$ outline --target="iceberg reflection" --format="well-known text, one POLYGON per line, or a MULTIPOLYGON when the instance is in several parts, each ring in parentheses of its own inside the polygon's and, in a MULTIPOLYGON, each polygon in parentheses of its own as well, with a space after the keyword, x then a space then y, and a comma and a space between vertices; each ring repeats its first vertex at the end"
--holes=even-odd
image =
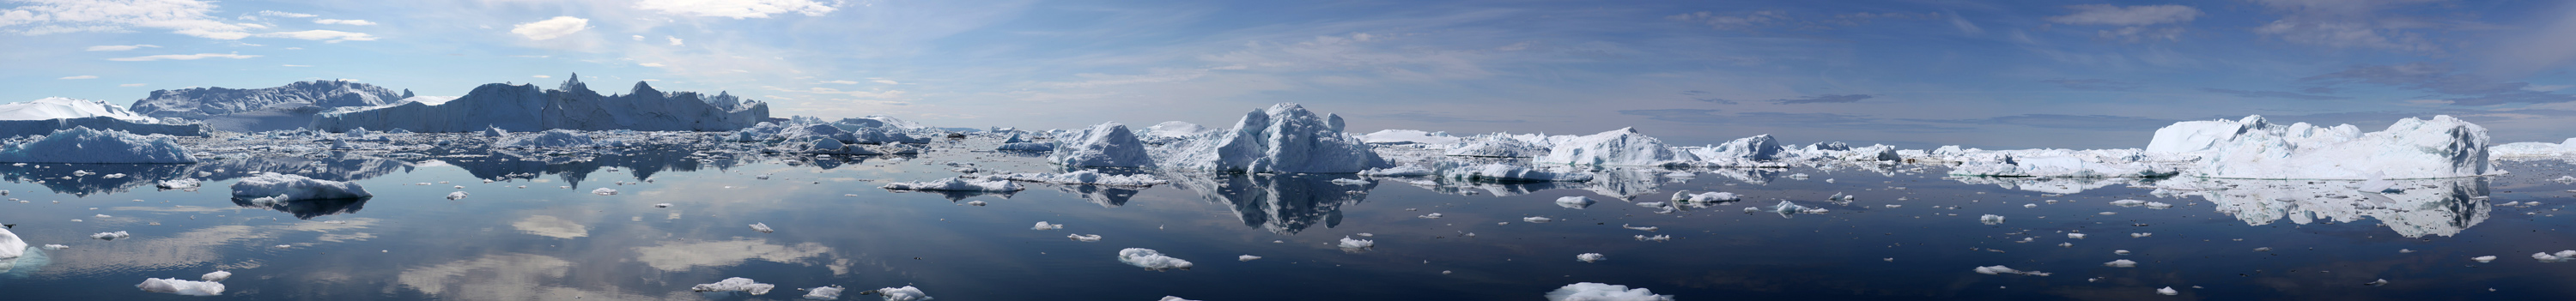
POLYGON ((2490 180, 2484 177, 2441 179, 2361 181, 2323 180, 2281 180, 2174 178, 2152 183, 2155 196, 2170 198, 2198 197, 2214 203, 2218 212, 2232 215, 2250 225, 2265 225, 2285 218, 2296 224, 2308 224, 2321 219, 2337 222, 2354 222, 2366 217, 2377 220, 2402 236, 2412 238, 2428 235, 2453 236, 2486 220, 2493 207, 2487 201, 2490 180))

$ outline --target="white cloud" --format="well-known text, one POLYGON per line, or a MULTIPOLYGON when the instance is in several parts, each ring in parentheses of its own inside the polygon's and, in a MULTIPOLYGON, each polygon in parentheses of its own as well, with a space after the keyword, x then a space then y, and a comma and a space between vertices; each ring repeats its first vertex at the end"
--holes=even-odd
POLYGON ((133 83, 129 84, 121 84, 118 86, 123 87, 139 87, 144 86, 147 84, 137 83, 133 83))
POLYGON ((87 32, 124 32, 130 27, 169 30, 170 33, 206 38, 232 40, 250 36, 244 26, 218 21, 208 15, 216 9, 212 3, 193 0, 144 0, 98 1, 47 0, 43 1, 23 1, 35 3, 8 9, 0 9, 0 32, 28 35, 87 32))
POLYGON ((313 67, 310 65, 301 65, 289 64, 285 64, 284 67, 313 67))
POLYGON ((2533 85, 2522 88, 2525 90, 2539 92, 2550 92, 2575 87, 2576 85, 2533 85))
POLYGON ((644 41, 646 37, 639 35, 632 35, 631 38, 635 41, 644 41))
POLYGON ((304 48, 296 47, 287 47, 281 49, 290 50, 301 50, 304 48))
POLYGON ((668 45, 673 46, 684 46, 683 40, 674 36, 665 36, 668 40, 668 45))
POLYGON ((365 20, 349 19, 351 20, 335 19, 319 19, 314 21, 314 23, 321 24, 338 24, 343 25, 366 26, 376 25, 379 24, 365 20))
POLYGON ((257 36, 269 38, 288 38, 310 40, 325 40, 329 43, 335 43, 343 41, 373 41, 377 38, 365 33, 346 32, 327 30, 308 30, 306 31, 265 33, 257 36))
POLYGON ((551 76, 547 75, 534 75, 531 77, 538 78, 551 78, 551 76))
POLYGON ((557 38, 573 34, 591 28, 588 24, 589 20, 567 16, 559 16, 550 19, 514 25, 511 32, 533 40, 545 40, 557 38))
POLYGON ((137 57, 117 58, 110 58, 109 61, 147 61, 170 60, 193 60, 207 58, 219 58, 242 59, 260 57, 260 55, 242 55, 235 53, 227 54, 205 53, 198 54, 185 54, 157 55, 137 57))
POLYGON ((2419 53, 2442 53, 2441 46, 2426 37, 2437 33, 2418 30, 2441 29, 2460 23, 2446 22, 2427 22, 2404 17, 2381 17, 2379 11, 2402 6, 2424 4, 2437 1, 2415 0, 2369 0, 2335 1, 2281 0, 2255 0, 2260 4, 2284 16, 2279 19, 2254 28, 2255 33, 2275 37, 2288 42, 2347 48, 2374 48, 2419 53))
POLYGON ((638 66, 649 67, 664 67, 667 65, 660 63, 655 63, 650 62, 646 63, 639 63, 638 66))
POLYGON ((745 18, 766 18, 773 14, 796 13, 812 16, 822 16, 838 9, 813 0, 644 0, 635 4, 635 8, 657 11, 663 14, 687 16, 745 18))
POLYGON ((2157 5, 2119 6, 2103 4, 2068 5, 2075 12, 2068 15, 2048 17, 2047 21, 2065 24, 2134 26, 2189 22, 2205 14, 2201 11, 2191 7, 2179 5, 2157 5))
POLYGON ((245 28, 258 29, 268 29, 273 27, 264 24, 250 23, 235 23, 235 25, 240 26, 245 28))
POLYGON ((59 79, 67 80, 88 79, 95 79, 99 77, 88 75, 80 75, 78 76, 70 76, 58 78, 59 79))
POLYGON ((872 82, 883 84, 893 85, 895 84, 899 84, 898 82, 890 80, 873 80, 872 82))
POLYGON ((140 48, 159 48, 160 46, 145 44, 140 44, 136 45, 112 45, 92 46, 87 48, 86 51, 125 51, 140 48))
POLYGON ((264 10, 256 13, 261 16, 293 18, 309 18, 319 16, 314 14, 308 14, 285 12, 264 10))
POLYGON ((855 84, 860 83, 856 81, 842 80, 833 80, 831 81, 822 81, 819 83, 842 84, 855 84))

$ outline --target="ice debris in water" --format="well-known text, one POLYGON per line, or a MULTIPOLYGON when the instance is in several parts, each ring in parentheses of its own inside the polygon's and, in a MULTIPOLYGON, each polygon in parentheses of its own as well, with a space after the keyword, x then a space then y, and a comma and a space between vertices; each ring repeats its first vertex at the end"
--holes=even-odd
POLYGON ((457 191, 447 194, 446 198, 452 200, 456 200, 468 197, 468 192, 457 191))
POLYGON ((2473 260, 2477 261, 2481 263, 2488 263, 2499 258, 2496 256, 2489 255, 2487 256, 2481 256, 2470 258, 2473 260))
POLYGON ((201 278, 205 281, 220 282, 225 280, 232 276, 233 274, 227 271, 217 271, 202 275, 201 278))
POLYGON ((2144 206, 2151 209, 2167 209, 2173 206, 2170 204, 2159 202, 2147 202, 2144 206))
POLYGON ((1656 235, 1652 236, 1640 235, 1635 235, 1634 238, 1640 241, 1663 242, 1670 240, 1672 238, 1668 235, 1656 235))
POLYGON ((1097 185, 1112 186, 1149 186, 1171 183, 1167 180, 1163 180, 1148 174, 1124 175, 1110 175, 1091 170, 1082 170, 1064 173, 1024 173, 992 176, 988 177, 1005 180, 1059 184, 1097 185))
POLYGON ((233 197, 260 197, 283 196, 279 201, 297 200, 367 198, 373 196, 357 183, 313 179, 298 175, 271 173, 263 173, 256 176, 241 179, 231 187, 233 197))
POLYGON ((1543 223, 1548 222, 1553 220, 1546 217, 1526 217, 1522 219, 1526 222, 1537 223, 1543 223))
POLYGON ((1733 193, 1723 192, 1712 192, 1693 194, 1686 190, 1676 192, 1672 198, 1673 201, 1692 202, 1730 202, 1740 200, 1740 197, 1733 193))
POLYGON ((194 296, 215 296, 223 293, 225 286, 217 282, 205 281, 189 281, 172 278, 150 278, 135 286, 144 292, 165 293, 194 296))
POLYGON ((1556 204, 1562 207, 1573 209, 1583 209, 1596 202, 1586 197, 1578 196, 1569 196, 1567 197, 1562 197, 1555 200, 1556 204))
POLYGON ((185 178, 176 179, 156 182, 156 187, 160 189, 181 189, 196 188, 201 185, 201 181, 195 179, 185 178))
POLYGON ((2178 291, 2169 286, 2157 289, 2156 292, 2161 295, 2178 295, 2178 291))
POLYGON ((177 142, 174 137, 163 135, 138 135, 119 130, 95 130, 82 126, 57 131, 32 141, 22 142, 0 148, 0 162, 43 163, 194 163, 200 161, 177 142))
POLYGON ((2131 252, 2127 250, 2115 250, 2114 253, 2116 255, 2127 255, 2131 254, 2131 252))
POLYGON ((1582 282, 1564 286, 1545 294, 1545 298, 1550 301, 1671 301, 1675 300, 1674 296, 1653 294, 1648 288, 1639 288, 1631 289, 1627 286, 1588 282, 1582 282))
POLYGON ((2389 283, 2389 281, 2382 279, 2377 279, 2376 281, 2364 283, 2364 285, 2371 286, 2383 286, 2389 283))
POLYGON ((1054 230, 1063 229, 1064 225, 1058 224, 1053 224, 1043 221, 1039 221, 1030 229, 1035 230, 1054 230))
POLYGON ((2124 207, 2134 207, 2143 205, 2147 202, 2139 200, 2124 199, 2110 202, 2111 204, 2124 207))
POLYGON ((614 195, 618 194, 618 191, 613 189, 607 188, 598 188, 591 191, 592 194, 601 195, 614 195))
POLYGON ((1434 219, 1441 218, 1443 214, 1434 212, 1436 213, 1431 213, 1419 216, 1419 218, 1430 219, 1434 219))
POLYGON ((2022 206, 2025 208, 2035 208, 2039 205, 2035 204, 2026 204, 2022 206))
POLYGON ((921 290, 912 286, 906 286, 898 288, 891 287, 874 290, 886 301, 921 301, 934 299, 921 290))
POLYGON ((2035 276, 2049 276, 2050 273, 2035 271, 2023 271, 2017 270, 2001 265, 1995 266, 1984 266, 1978 267, 1973 270, 1978 273, 1991 275, 2008 274, 2013 274, 2035 276))
POLYGON ((672 204, 668 203, 660 203, 653 205, 653 207, 658 208, 667 208, 672 206, 672 204))
POLYGON ((2066 236, 2071 239, 2083 239, 2088 235, 2081 233, 2068 233, 2066 236))
POLYGON ((1020 185, 1006 180, 987 180, 952 178, 934 181, 912 182, 900 182, 890 183, 880 188, 895 190, 951 191, 1013 192, 1026 189, 1020 185))
POLYGON ((1194 300, 1186 299, 1175 296, 1165 296, 1155 301, 1202 301, 1200 300, 1194 300))
POLYGON ((1085 242, 1097 242, 1103 238, 1099 235, 1068 234, 1068 238, 1073 240, 1085 242))
POLYGON ((1631 226, 1627 224, 1623 224, 1621 227, 1626 229, 1646 231, 1655 231, 1659 229, 1659 227, 1651 226, 1647 226, 1641 227, 1631 226))
POLYGON ((763 223, 756 223, 748 225, 752 229, 762 233, 771 233, 775 230, 768 226, 763 223))
POLYGON ((109 232, 97 233, 90 236, 91 238, 103 240, 111 240, 122 239, 131 237, 132 236, 125 231, 118 231, 114 232, 109 232))
POLYGON ((1598 253, 1582 253, 1584 254, 1579 254, 1575 257, 1580 261, 1589 263, 1591 262, 1595 262, 1606 259, 1605 255, 1598 253))
POLYGON ((2005 217, 1997 215, 1988 214, 1980 216, 1979 221, 1982 223, 1990 225, 2003 223, 2005 221, 2005 217))
POLYGON ((734 291, 746 292, 752 295, 764 295, 776 287, 771 284, 757 283, 753 279, 737 277, 731 277, 715 283, 694 285, 691 289, 696 292, 711 292, 734 291))
POLYGON ((2553 254, 2544 252, 2531 254, 2531 257, 2545 263, 2565 262, 2567 261, 2576 260, 2576 250, 2564 250, 2553 254))
POLYGON ((2130 260, 2124 259, 2119 259, 2113 261, 2104 263, 2105 266, 2121 268, 2131 268, 2136 266, 2136 262, 2130 260))
POLYGON ((1252 255, 1240 255, 1238 258, 1239 261, 1247 261, 1256 260, 1264 257, 1252 255))
POLYGON ((809 292, 801 297, 808 300, 837 300, 839 296, 845 289, 837 285, 832 286, 818 287, 805 290, 809 292))
POLYGON ((1366 185, 1371 183, 1370 181, 1357 179, 1334 179, 1328 182, 1333 184, 1340 185, 1353 186, 1366 185))
POLYGON ((1339 240, 1338 246, 1345 249, 1363 249, 1372 248, 1374 244, 1373 240, 1354 239, 1347 236, 1339 240))
POLYGON ((1142 248, 1127 248, 1119 251, 1118 258, 1121 262, 1146 269, 1159 271, 1170 269, 1188 269, 1194 266, 1192 262, 1163 255, 1155 250, 1142 248))

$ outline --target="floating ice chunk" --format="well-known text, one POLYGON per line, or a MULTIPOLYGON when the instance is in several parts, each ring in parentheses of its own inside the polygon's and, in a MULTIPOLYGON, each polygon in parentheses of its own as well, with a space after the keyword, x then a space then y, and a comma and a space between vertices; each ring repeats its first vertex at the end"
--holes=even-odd
POLYGON ((1069 133, 1070 136, 1057 140, 1061 143, 1047 158, 1048 162, 1066 166, 1081 167, 1139 167, 1152 166, 1155 159, 1148 155, 1147 146, 1124 125, 1114 122, 1106 122, 1081 131, 1069 133))
POLYGON ((1988 214, 1980 216, 1979 221, 1982 223, 1990 225, 2003 223, 2005 221, 2005 217, 1997 215, 1988 214))
POLYGON ((749 227, 754 230, 763 233, 771 233, 775 230, 763 223, 756 223, 754 224, 750 224, 749 227))
POLYGON ((1194 300, 1186 299, 1174 296, 1165 296, 1160 299, 1156 301, 1201 301, 1199 300, 1194 300))
POLYGON ((1640 235, 1633 236, 1640 241, 1663 242, 1668 241, 1672 238, 1668 235, 1656 235, 1652 236, 1640 235))
POLYGON ((1338 246, 1345 249, 1365 249, 1372 248, 1374 244, 1373 240, 1354 239, 1347 236, 1339 240, 1338 246))
POLYGON ((1582 253, 1584 254, 1579 254, 1575 257, 1580 261, 1589 263, 1591 262, 1595 262, 1606 259, 1605 255, 1598 253, 1582 253))
POLYGON ((1626 229, 1646 231, 1655 231, 1659 229, 1659 227, 1652 226, 1648 226, 1642 227, 1631 226, 1627 224, 1623 224, 1621 227, 1626 229))
POLYGON ((2120 268, 2131 268, 2136 266, 2136 262, 2130 260, 2124 259, 2119 259, 2113 261, 2104 263, 2105 266, 2120 268))
POLYGON ((2167 209, 2173 206, 2170 204, 2159 202, 2148 202, 2143 205, 2147 208, 2154 209, 2167 209))
POLYGON ((1358 174, 1366 176, 1391 177, 1405 177, 1428 176, 1437 174, 1437 171, 1417 165, 1409 164, 1388 168, 1376 168, 1362 171, 1358 174))
POLYGON ((457 192, 452 192, 446 195, 446 198, 452 200, 457 200, 468 197, 468 192, 459 191, 455 191, 457 192))
POLYGON ((174 278, 167 279, 161 278, 148 278, 147 280, 135 286, 145 292, 166 293, 193 296, 214 296, 222 294, 225 289, 224 285, 216 282, 179 280, 174 278))
POLYGON ((2081 233, 2069 233, 2065 235, 2071 239, 2083 239, 2088 235, 2081 233))
POLYGON ((1479 165, 1451 168, 1442 172, 1442 177, 1462 181, 1489 182, 1580 182, 1595 179, 1592 175, 1574 172, 1554 172, 1535 169, 1526 166, 1507 164, 1485 164, 1479 165))
POLYGON ((1328 182, 1336 185, 1357 186, 1370 184, 1371 182, 1367 180, 1355 179, 1333 179, 1328 182))
POLYGON ((43 249, 50 250, 55 250, 66 249, 70 248, 69 246, 57 244, 47 244, 42 246, 43 249))
POLYGON ((332 181, 313 179, 298 175, 271 173, 263 173, 256 176, 241 179, 231 187, 233 197, 264 197, 277 196, 282 198, 275 201, 362 198, 373 197, 364 188, 353 182, 332 181))
POLYGON ((1160 271, 1170 269, 1188 269, 1194 266, 1192 262, 1163 255, 1155 250, 1142 248, 1127 248, 1119 251, 1118 258, 1121 262, 1146 269, 1160 271))
POLYGON ((1097 242, 1103 238, 1099 235, 1068 234, 1068 238, 1070 239, 1083 242, 1097 242))
POLYGON ((1436 213, 1431 213, 1419 216, 1419 218, 1430 219, 1437 219, 1442 217, 1442 213, 1438 213, 1434 212, 1436 213))
POLYGON ((989 204, 987 202, 978 200, 979 201, 970 201, 966 203, 967 205, 976 206, 985 206, 989 204))
POLYGON ((2268 247, 2259 247, 2252 250, 2255 252, 2267 252, 2272 251, 2272 248, 2268 247))
POLYGON ((598 188, 591 191, 592 194, 601 195, 614 195, 618 194, 618 190, 607 188, 598 188))
POLYGON ((2154 235, 2151 233, 2131 233, 2130 235, 2134 238, 2141 238, 2148 237, 2154 235))
POLYGON ((1583 209, 1596 202, 1586 197, 1578 196, 1569 196, 1567 197, 1562 197, 1555 200, 1556 204, 1562 207, 1573 209, 1583 209))
POLYGON ((1001 180, 986 180, 950 178, 935 181, 913 182, 903 182, 889 183, 881 188, 896 190, 955 191, 1013 192, 1025 189, 1024 187, 1013 182, 1001 180))
POLYGON ((197 188, 201 185, 201 181, 189 178, 176 179, 156 182, 156 187, 160 189, 182 189, 197 188))
POLYGON ((2576 260, 2576 250, 2568 250, 2558 252, 2554 254, 2544 252, 2531 254, 2531 257, 2545 263, 2565 262, 2567 261, 2576 260))
POLYGON ((1693 194, 1686 190, 1675 192, 1672 198, 1673 201, 1682 202, 1692 202, 1696 203, 1705 202, 1729 202, 1741 200, 1739 196, 1735 194, 1726 192, 1712 192, 1693 194))
POLYGON ((1063 229, 1064 225, 1058 224, 1053 224, 1043 221, 1039 221, 1030 229, 1035 230, 1058 230, 1063 229))
POLYGON ((2110 204, 2125 207, 2133 207, 2140 206, 2146 204, 2145 201, 2129 199, 2123 199, 2110 202, 2110 204))
POLYGON ((1240 255, 1238 258, 1239 261, 1250 261, 1259 259, 1264 258, 1260 256, 1248 255, 1240 255))
POLYGON ((2389 283, 2389 281, 2382 279, 2377 279, 2376 281, 2364 283, 2365 285, 2372 286, 2383 286, 2389 283))
POLYGON ((1978 273, 1992 275, 2007 274, 2011 274, 2035 276, 2049 276, 2050 273, 2035 271, 2023 271, 2017 270, 2001 265, 1995 266, 1984 266, 1978 267, 1973 270, 1978 273))
POLYGON ((1582 282, 1564 286, 1545 294, 1545 298, 1550 301, 1674 301, 1674 296, 1653 294, 1649 289, 1643 288, 1631 289, 1627 286, 1588 282, 1582 282))
POLYGON ((122 239, 131 237, 132 236, 125 231, 118 231, 114 232, 107 232, 97 233, 90 236, 91 238, 103 240, 111 240, 122 239))
POLYGON ((705 284, 699 284, 692 287, 692 291, 699 292, 712 292, 735 291, 747 292, 752 295, 764 295, 776 287, 771 284, 758 283, 753 279, 737 277, 731 277, 715 283, 705 284))
POLYGON ((2025 208, 2034 208, 2038 206, 2037 204, 2026 204, 2022 206, 2025 208))
POLYGON ((23 256, 23 251, 29 247, 27 243, 14 233, 4 228, 0 228, 0 258, 13 258, 23 256))
POLYGON ((674 205, 667 203, 659 203, 652 206, 655 208, 668 208, 674 205))
POLYGON ((2498 258, 2495 256, 2490 255, 2488 256, 2481 256, 2470 258, 2473 260, 2477 261, 2481 263, 2489 263, 2498 258))
POLYGON ((841 294, 845 289, 837 285, 807 289, 808 293, 801 297, 808 300, 837 300, 841 294))
POLYGON ((226 280, 233 275, 231 272, 218 270, 201 276, 204 281, 219 282, 226 280))
POLYGON ((1545 217, 1526 217, 1522 219, 1526 222, 1537 223, 1543 223, 1552 221, 1553 219, 1545 217))
POLYGON ((2131 254, 2131 252, 2127 250, 2116 250, 2112 252, 2116 255, 2127 255, 2131 254))
POLYGON ((2178 291, 2169 286, 2157 289, 2156 292, 2161 295, 2178 295, 2178 291))
POLYGON ((882 297, 886 301, 924 301, 933 299, 921 290, 912 286, 906 286, 899 288, 888 287, 876 290, 882 297))

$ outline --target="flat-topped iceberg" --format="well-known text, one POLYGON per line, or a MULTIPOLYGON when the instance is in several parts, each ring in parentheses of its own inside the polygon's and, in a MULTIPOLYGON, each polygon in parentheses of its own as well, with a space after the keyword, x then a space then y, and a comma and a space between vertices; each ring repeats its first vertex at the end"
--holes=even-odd
POLYGON ((171 278, 148 278, 147 280, 135 286, 142 291, 158 293, 166 293, 193 296, 212 296, 221 295, 225 290, 225 286, 217 282, 205 281, 190 281, 171 278))
POLYGON ((1623 128, 1591 135, 1568 137, 1550 137, 1554 142, 1547 154, 1533 160, 1539 163, 1577 165, 1655 166, 1676 160, 1676 151, 1659 140, 1645 135, 1632 128, 1623 128))
POLYGON ((160 135, 138 135, 116 130, 95 130, 84 127, 56 131, 36 140, 0 148, 0 162, 17 163, 193 163, 199 161, 188 150, 176 143, 172 137, 160 135))
POLYGON ((2186 154, 2200 157, 2184 174, 2202 177, 2268 179, 2412 179, 2478 176, 2490 173, 2488 135, 2483 127, 2442 114, 2429 120, 2410 118, 2399 120, 2384 131, 2364 133, 2350 124, 2328 127, 2299 123, 2284 126, 2270 123, 2260 116, 2251 116, 2235 121, 2222 120, 2181 122, 2158 130, 2145 152, 2153 154, 2186 154))
POLYGON ((1167 145, 1156 153, 1155 162, 1165 168, 1198 171, 1256 173, 1352 173, 1389 165, 1365 144, 1344 132, 1344 123, 1338 115, 1317 115, 1294 103, 1284 103, 1248 113, 1229 130, 1197 136, 1191 139, 1167 145))
POLYGON ((1047 158, 1049 162, 1065 166, 1084 167, 1144 167, 1153 165, 1153 158, 1149 155, 1145 144, 1124 125, 1113 122, 1107 122, 1079 131, 1069 133, 1057 141, 1062 141, 1047 158))
POLYGON ((557 89, 542 89, 534 85, 485 84, 456 99, 437 104, 413 102, 379 106, 341 108, 321 113, 312 119, 312 127, 318 130, 338 132, 354 128, 403 129, 415 132, 464 132, 495 128, 517 131, 534 131, 552 129, 666 131, 730 131, 752 126, 769 118, 767 103, 739 99, 728 94, 707 95, 690 92, 661 92, 640 81, 625 95, 603 96, 591 90, 574 75, 557 89))
POLYGON ((416 96, 407 90, 401 91, 348 80, 316 80, 266 88, 240 89, 218 87, 152 91, 147 98, 135 101, 132 106, 134 113, 154 118, 182 118, 202 121, 208 129, 239 132, 291 130, 310 126, 316 114, 336 109, 374 107, 401 104, 414 100, 444 99, 437 97, 416 96))
POLYGON ((1365 143, 1384 144, 1403 144, 1407 143, 1430 144, 1452 144, 1460 142, 1462 138, 1449 136, 1444 133, 1412 130, 1388 129, 1363 135, 1355 136, 1365 143))
POLYGON ((365 198, 373 196, 359 185, 350 182, 319 180, 291 174, 265 173, 241 179, 231 187, 233 196, 244 198, 283 197, 280 201, 293 200, 365 198))
POLYGON ((45 135, 59 130, 81 127, 118 130, 141 134, 159 134, 181 136, 204 136, 207 132, 205 125, 189 122, 169 122, 135 113, 119 106, 101 101, 51 97, 31 101, 0 104, 0 137, 9 137, 29 135, 45 135))
POLYGON ((2570 138, 2561 143, 2531 142, 2519 142, 2496 145, 2489 148, 2492 157, 2500 159, 2553 158, 2576 157, 2576 138, 2570 138))

